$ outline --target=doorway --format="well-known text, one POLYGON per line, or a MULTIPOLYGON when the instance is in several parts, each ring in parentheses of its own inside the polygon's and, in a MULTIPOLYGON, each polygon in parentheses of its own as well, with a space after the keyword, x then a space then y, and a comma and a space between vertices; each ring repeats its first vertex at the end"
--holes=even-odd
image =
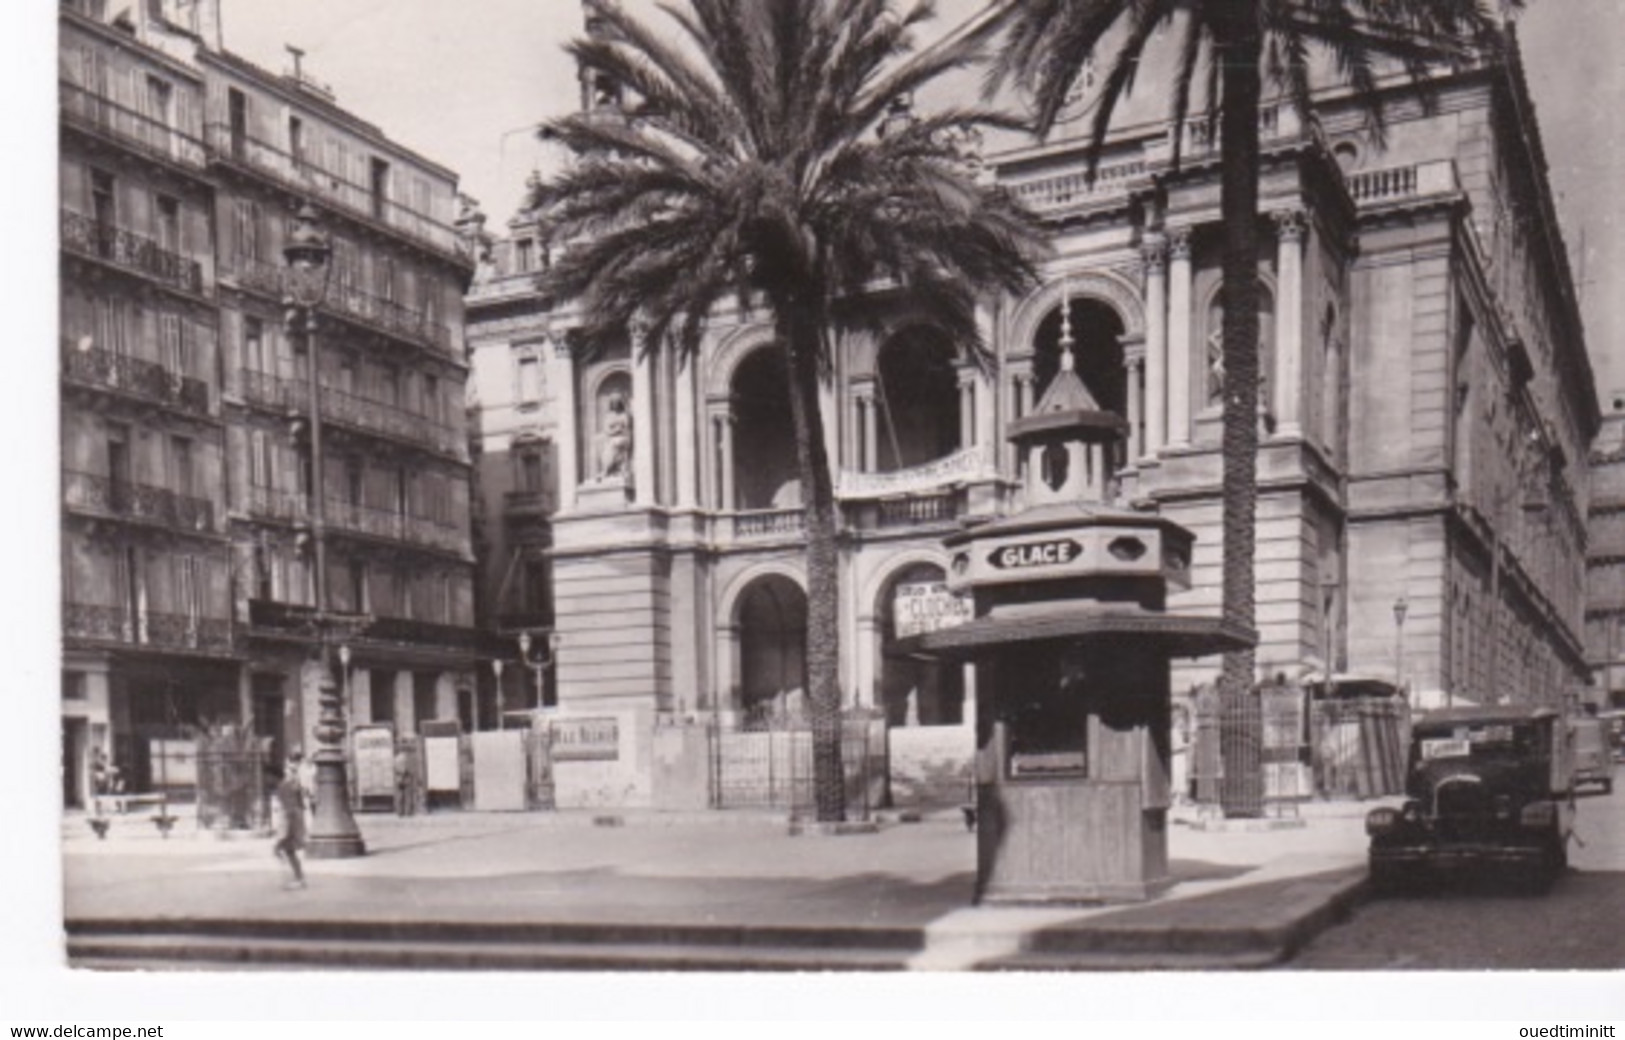
POLYGON ((88 771, 88 725, 86 720, 81 718, 64 718, 62 734, 62 762, 63 806, 70 809, 85 808, 88 800, 86 776, 88 771))

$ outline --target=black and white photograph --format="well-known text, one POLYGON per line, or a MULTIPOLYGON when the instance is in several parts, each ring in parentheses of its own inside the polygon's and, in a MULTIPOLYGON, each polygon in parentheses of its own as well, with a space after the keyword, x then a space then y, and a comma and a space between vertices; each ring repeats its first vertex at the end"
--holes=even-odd
POLYGON ((25 208, 39 281, 12 298, 25 312, 19 495, 43 520, 14 556, 23 758, 8 763, 46 930, 26 955, 55 976, 57 1022, 76 988, 257 987, 243 1015, 322 1019, 346 978, 600 986, 596 1014, 615 1015, 615 986, 728 984, 770 1018, 799 984, 839 1000, 875 973, 918 976, 947 1002, 1004 978, 1071 1015, 1202 1017, 1170 990, 1295 995, 1294 1017, 1625 1021, 1625 412, 1625 33, 1617 0, 58 0, 13 88, 42 100, 16 147, 43 160, 25 208), (318 995, 300 1011, 276 1005, 266 972, 318 995), (1363 997, 1304 1002, 1323 983, 1363 997))

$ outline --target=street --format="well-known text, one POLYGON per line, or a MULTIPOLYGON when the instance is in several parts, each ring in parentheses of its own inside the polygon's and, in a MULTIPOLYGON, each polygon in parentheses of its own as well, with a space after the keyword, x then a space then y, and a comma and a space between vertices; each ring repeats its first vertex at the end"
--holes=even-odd
POLYGON ((1576 841, 1570 847, 1571 870, 1546 894, 1531 894, 1507 885, 1481 881, 1374 898, 1355 911, 1350 920, 1322 933, 1284 968, 1329 970, 1614 969, 1625 967, 1625 797, 1617 788, 1612 795, 1581 795, 1576 816, 1576 841))

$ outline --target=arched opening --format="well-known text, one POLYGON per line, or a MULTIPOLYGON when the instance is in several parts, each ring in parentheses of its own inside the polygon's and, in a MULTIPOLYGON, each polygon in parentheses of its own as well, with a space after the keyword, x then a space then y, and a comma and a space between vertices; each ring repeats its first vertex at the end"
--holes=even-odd
MULTIPOLYGON (((1222 290, 1214 293, 1209 304, 1200 400, 1207 408, 1222 409, 1224 378, 1222 290)), ((1271 389, 1273 385, 1274 346, 1275 342, 1273 294, 1267 286, 1260 284, 1257 289, 1259 338, 1258 345, 1259 400, 1261 409, 1272 412, 1271 389)))
POLYGON ((804 591, 791 579, 781 575, 767 575, 752 582, 742 593, 736 610, 740 657, 740 706, 748 729, 805 720, 807 602, 804 591))
POLYGON ((730 405, 733 422, 735 508, 745 510, 795 508, 801 501, 785 361, 780 350, 768 347, 755 350, 736 368, 731 381, 730 405))
MULTIPOLYGON (((1116 310, 1102 301, 1086 297, 1071 299, 1068 307, 1074 369, 1100 408, 1128 419, 1127 404, 1128 384, 1122 342, 1125 326, 1116 310)), ((1039 402, 1060 369, 1062 326, 1062 310, 1058 306, 1039 323, 1033 347, 1034 405, 1039 402)), ((1116 466, 1126 461, 1126 443, 1118 442, 1116 466)))
POLYGON ((884 710, 888 726, 955 725, 963 721, 964 693, 963 668, 956 664, 940 662, 936 659, 904 655, 895 649, 899 639, 928 629, 934 625, 933 616, 946 605, 945 571, 936 565, 923 563, 903 568, 886 583, 879 606, 881 621, 881 648, 877 703, 884 710))
POLYGON ((915 325, 889 338, 878 353, 876 403, 878 417, 876 455, 878 471, 887 472, 914 467, 948 455, 961 448, 960 396, 955 361, 956 351, 939 330, 915 325))

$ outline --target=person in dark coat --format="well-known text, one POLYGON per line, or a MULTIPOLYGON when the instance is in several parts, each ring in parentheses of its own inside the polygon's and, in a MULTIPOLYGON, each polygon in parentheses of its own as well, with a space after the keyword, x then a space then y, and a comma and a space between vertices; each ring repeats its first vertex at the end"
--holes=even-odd
POLYGON ((274 848, 276 856, 286 860, 292 871, 292 878, 285 887, 292 889, 305 888, 305 881, 298 854, 306 842, 306 797, 300 778, 302 756, 298 751, 290 754, 282 780, 276 788, 275 795, 283 817, 281 835, 274 848))

